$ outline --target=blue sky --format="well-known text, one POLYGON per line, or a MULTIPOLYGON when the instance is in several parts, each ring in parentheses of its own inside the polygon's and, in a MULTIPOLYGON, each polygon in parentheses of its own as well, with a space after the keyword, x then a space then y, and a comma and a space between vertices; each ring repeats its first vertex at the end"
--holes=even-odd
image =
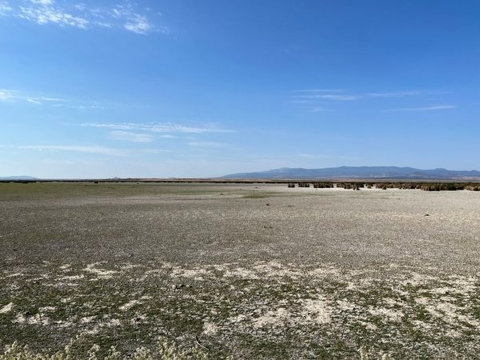
POLYGON ((463 170, 480 169, 480 120, 480 1, 357 0, 234 0, 0 0, 0 176, 29 175, 44 178, 170 177, 204 177, 285 167, 317 168, 339 166, 390 165, 463 170))

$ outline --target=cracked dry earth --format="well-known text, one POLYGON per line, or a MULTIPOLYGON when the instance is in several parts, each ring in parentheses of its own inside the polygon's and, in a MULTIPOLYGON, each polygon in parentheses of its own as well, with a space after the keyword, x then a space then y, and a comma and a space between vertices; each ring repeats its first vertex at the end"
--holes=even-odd
POLYGON ((138 348, 154 348, 159 339, 169 339, 180 349, 200 349, 206 358, 261 359, 364 359, 478 359, 480 352, 480 194, 466 191, 429 193, 416 190, 380 190, 288 189, 284 185, 116 184, 86 184, 0 184, 0 348, 13 344, 28 345, 33 352, 52 354, 71 343, 79 358, 94 345, 98 345, 97 354, 101 359, 114 345, 122 358, 130 358, 138 348))

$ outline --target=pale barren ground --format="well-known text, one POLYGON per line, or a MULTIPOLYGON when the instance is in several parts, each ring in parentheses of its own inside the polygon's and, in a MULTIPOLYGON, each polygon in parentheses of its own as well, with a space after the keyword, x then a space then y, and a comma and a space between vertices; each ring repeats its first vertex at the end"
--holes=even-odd
POLYGON ((99 344, 98 356, 102 357, 113 345, 126 358, 140 347, 152 348, 159 338, 167 338, 182 349, 199 349, 213 359, 231 356, 235 359, 282 359, 351 358, 387 356, 394 359, 431 358, 479 359, 480 348, 480 192, 425 192, 418 190, 383 190, 288 189, 286 185, 116 184, 62 184, 0 184, 0 348, 16 341, 38 352, 55 352, 74 338, 73 348, 80 354, 94 344, 99 344))

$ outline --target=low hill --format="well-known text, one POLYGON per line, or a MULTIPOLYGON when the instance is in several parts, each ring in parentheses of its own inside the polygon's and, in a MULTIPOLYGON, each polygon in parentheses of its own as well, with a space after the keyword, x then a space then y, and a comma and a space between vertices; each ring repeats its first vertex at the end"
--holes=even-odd
POLYGON ((271 180, 291 179, 386 179, 432 180, 480 180, 480 171, 473 170, 471 171, 458 171, 439 168, 430 170, 425 170, 408 167, 382 166, 370 167, 368 166, 356 167, 343 166, 341 167, 312 169, 296 168, 283 168, 260 172, 230 174, 222 177, 224 179, 273 179, 271 180))
POLYGON ((38 180, 37 178, 29 176, 8 176, 6 177, 0 177, 0 181, 11 180, 11 181, 28 180, 38 180))

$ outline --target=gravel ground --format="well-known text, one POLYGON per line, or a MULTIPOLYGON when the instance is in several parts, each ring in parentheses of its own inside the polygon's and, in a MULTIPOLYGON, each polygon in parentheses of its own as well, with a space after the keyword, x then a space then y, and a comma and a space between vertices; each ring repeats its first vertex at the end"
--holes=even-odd
POLYGON ((372 358, 477 358, 480 350, 480 193, 464 191, 450 192, 425 192, 417 190, 397 190, 289 189, 285 185, 223 184, 62 184, 0 184, 0 348, 16 341, 40 351, 56 351, 76 337, 79 351, 94 344, 101 345, 100 355, 114 345, 126 357, 140 346, 152 347, 160 337, 166 337, 181 347, 201 347, 212 359, 230 356, 247 359, 372 358))

